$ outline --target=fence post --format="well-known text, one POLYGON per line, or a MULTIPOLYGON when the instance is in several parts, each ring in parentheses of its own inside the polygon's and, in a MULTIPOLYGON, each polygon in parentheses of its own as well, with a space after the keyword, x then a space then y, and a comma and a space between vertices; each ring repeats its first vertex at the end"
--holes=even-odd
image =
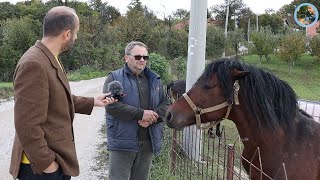
POLYGON ((227 146, 228 150, 227 161, 227 180, 233 180, 234 164, 234 145, 232 144, 228 144, 227 146))
POLYGON ((171 170, 174 175, 175 175, 176 163, 176 151, 177 141, 176 136, 177 138, 177 131, 175 130, 173 130, 173 137, 172 142, 171 157, 171 170))

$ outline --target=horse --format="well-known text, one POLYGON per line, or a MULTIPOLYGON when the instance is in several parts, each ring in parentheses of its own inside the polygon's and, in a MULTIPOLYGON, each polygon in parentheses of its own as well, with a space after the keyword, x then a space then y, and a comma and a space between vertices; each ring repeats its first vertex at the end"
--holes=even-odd
MULTIPOLYGON (((168 99, 172 99, 171 102, 173 102, 175 101, 185 93, 186 87, 186 80, 184 79, 180 80, 177 80, 170 83, 166 85, 167 91, 167 97, 168 99)), ((222 133, 220 129, 220 124, 219 122, 216 126, 216 132, 215 134, 219 137, 223 136, 222 135, 222 133)), ((214 136, 213 132, 213 128, 212 127, 208 129, 208 136, 211 138, 215 137, 214 136)))
POLYGON ((197 123, 196 121, 203 123, 209 122, 213 123, 228 119, 234 122, 239 133, 240 138, 244 146, 242 153, 242 164, 249 177, 254 180, 269 179, 291 180, 296 179, 320 180, 320 124, 314 121, 312 117, 304 111, 299 109, 295 92, 285 81, 281 80, 271 73, 238 60, 232 59, 220 59, 209 64, 191 89, 168 108, 166 115, 167 125, 172 128, 180 130, 187 126, 197 123))
POLYGON ((172 98, 175 100, 182 96, 183 93, 185 93, 186 87, 186 80, 184 79, 180 80, 177 80, 170 83, 166 85, 167 89, 167 97, 169 98, 173 97, 172 98))

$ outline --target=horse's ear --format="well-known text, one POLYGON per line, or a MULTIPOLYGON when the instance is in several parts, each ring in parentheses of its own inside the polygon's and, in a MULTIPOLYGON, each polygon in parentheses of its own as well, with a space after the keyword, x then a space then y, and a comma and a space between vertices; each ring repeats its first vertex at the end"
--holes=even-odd
POLYGON ((237 80, 241 79, 250 74, 250 72, 246 71, 240 71, 236 69, 232 69, 234 70, 231 70, 231 76, 236 80, 237 80))

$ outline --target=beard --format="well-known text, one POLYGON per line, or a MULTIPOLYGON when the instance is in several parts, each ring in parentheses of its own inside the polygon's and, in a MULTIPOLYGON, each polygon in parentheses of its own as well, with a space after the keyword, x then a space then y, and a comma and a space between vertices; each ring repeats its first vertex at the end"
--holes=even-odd
POLYGON ((61 53, 68 53, 73 47, 75 43, 75 40, 71 39, 70 40, 66 42, 67 43, 63 45, 62 48, 61 53))

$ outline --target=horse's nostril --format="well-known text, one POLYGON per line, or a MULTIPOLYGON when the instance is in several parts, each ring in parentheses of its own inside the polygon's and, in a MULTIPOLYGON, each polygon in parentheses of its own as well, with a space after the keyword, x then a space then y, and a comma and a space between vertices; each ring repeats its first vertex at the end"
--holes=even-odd
POLYGON ((169 122, 171 120, 172 114, 171 112, 168 112, 166 116, 166 121, 169 122))

